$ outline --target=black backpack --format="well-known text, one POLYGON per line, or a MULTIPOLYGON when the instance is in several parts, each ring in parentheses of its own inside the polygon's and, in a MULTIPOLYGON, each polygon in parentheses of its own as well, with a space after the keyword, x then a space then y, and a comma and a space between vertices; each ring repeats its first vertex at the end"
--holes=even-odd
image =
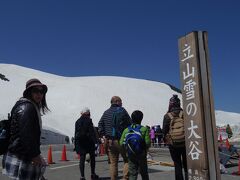
POLYGON ((88 128, 87 123, 85 123, 82 121, 81 121, 78 127, 76 134, 76 138, 79 139, 84 139, 89 138, 91 134, 89 130, 89 126, 88 128))
POLYGON ((13 111, 14 112, 18 105, 16 103, 12 109, 10 114, 8 114, 8 120, 1 120, 0 123, 0 155, 2 155, 6 153, 8 149, 8 147, 10 143, 10 130, 12 118, 13 111))
POLYGON ((10 119, 8 120, 4 120, 0 121, 0 155, 2 155, 6 153, 8 149, 10 137, 10 121, 11 123, 10 119))

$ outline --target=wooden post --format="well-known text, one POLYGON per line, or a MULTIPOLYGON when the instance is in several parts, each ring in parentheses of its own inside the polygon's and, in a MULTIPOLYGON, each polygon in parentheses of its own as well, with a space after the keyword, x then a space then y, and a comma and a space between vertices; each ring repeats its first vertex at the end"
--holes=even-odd
POLYGON ((207 40, 207 33, 199 31, 197 32, 193 32, 179 39, 179 48, 180 68, 182 87, 183 106, 185 121, 185 131, 186 147, 188 171, 189 175, 189 180, 199 179, 200 180, 220 180, 219 159, 218 155, 217 138, 214 106, 211 88, 211 82, 209 56, 207 40))

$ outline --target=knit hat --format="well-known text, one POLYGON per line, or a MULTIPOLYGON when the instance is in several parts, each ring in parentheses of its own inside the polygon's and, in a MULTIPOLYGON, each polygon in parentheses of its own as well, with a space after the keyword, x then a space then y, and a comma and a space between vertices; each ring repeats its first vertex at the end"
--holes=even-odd
POLYGON ((169 103, 169 111, 172 111, 173 108, 180 108, 180 98, 179 100, 178 95, 175 94, 170 98, 169 103))
POLYGON ((169 104, 171 104, 175 106, 180 106, 180 98, 179 100, 178 95, 174 94, 170 99, 169 104))
POLYGON ((23 93, 23 96, 26 97, 29 92, 33 87, 40 86, 43 88, 44 92, 44 95, 46 93, 48 89, 46 85, 41 83, 40 80, 36 79, 31 79, 27 81, 26 84, 26 88, 23 93))
POLYGON ((81 111, 81 114, 86 114, 84 113, 89 114, 90 113, 90 109, 88 107, 84 107, 81 111))

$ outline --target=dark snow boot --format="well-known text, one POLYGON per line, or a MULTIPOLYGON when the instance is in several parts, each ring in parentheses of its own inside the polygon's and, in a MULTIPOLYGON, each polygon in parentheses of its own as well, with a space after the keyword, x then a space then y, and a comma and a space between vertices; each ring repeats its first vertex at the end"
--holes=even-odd
POLYGON ((99 176, 95 174, 92 174, 91 176, 91 180, 98 180, 99 178, 99 176))

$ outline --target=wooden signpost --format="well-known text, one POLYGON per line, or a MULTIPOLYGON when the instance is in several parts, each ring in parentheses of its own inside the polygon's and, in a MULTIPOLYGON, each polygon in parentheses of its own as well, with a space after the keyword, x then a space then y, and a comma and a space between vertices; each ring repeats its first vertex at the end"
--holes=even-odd
POLYGON ((193 32, 184 36, 179 39, 179 47, 180 69, 182 88, 182 93, 185 124, 185 130, 186 148, 188 173, 189 180, 220 180, 219 159, 217 145, 215 114, 211 89, 211 82, 208 47, 207 36, 207 32, 197 31, 198 32, 193 32))

